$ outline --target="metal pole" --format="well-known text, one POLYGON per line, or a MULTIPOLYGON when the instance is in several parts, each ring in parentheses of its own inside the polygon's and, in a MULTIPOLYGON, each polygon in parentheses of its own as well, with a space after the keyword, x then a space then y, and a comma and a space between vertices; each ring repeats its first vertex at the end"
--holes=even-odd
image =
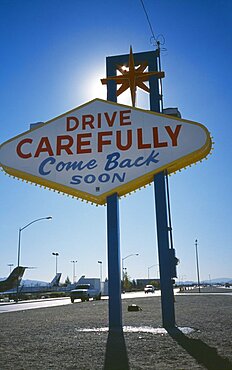
POLYGON ((124 281, 125 277, 124 270, 124 260, 122 257, 122 288, 124 291, 124 281))
MULTIPOLYGON (((18 245, 18 250, 17 265, 19 268, 20 264, 20 260, 21 244, 21 231, 28 227, 32 224, 39 221, 47 219, 52 219, 52 217, 50 216, 46 217, 44 217, 36 219, 32 221, 23 227, 21 228, 19 228, 18 245)), ((19 298, 19 278, 17 283, 16 298, 16 303, 18 302, 19 298)))
POLYGON ((108 258, 109 298, 109 331, 118 330, 122 330, 122 316, 121 293, 120 254, 120 243, 119 220, 119 206, 118 195, 115 193, 107 198, 107 226, 108 248, 108 258))
POLYGON ((197 275, 198 283, 198 289, 199 293, 201 293, 200 284, 200 278, 199 269, 198 254, 197 242, 198 242, 196 238, 195 242, 196 258, 197 275))
MULTIPOLYGON (((174 298, 173 287, 171 273, 168 230, 167 211, 166 189, 165 184, 165 171, 156 174, 154 178, 155 202, 157 230, 158 249, 160 272, 161 298, 163 327, 175 327, 175 321, 174 298)), ((162 108, 160 104, 160 98, 158 80, 151 76, 149 84, 150 84, 150 110, 156 112, 160 112, 162 108)), ((158 71, 157 61, 157 57, 150 62, 149 71, 158 71)), ((160 56, 160 50, 157 50, 158 59, 160 56)), ((160 63, 159 58, 158 61, 160 63)))
POLYGON ((102 261, 98 261, 98 262, 100 266, 100 282, 102 282, 102 261))
POLYGON ((125 272, 123 272, 127 269, 125 268, 124 267, 124 260, 132 256, 137 256, 140 254, 136 253, 132 253, 132 254, 125 256, 127 257, 122 258, 122 271, 123 283, 123 287, 122 287, 124 291, 124 284, 125 276, 125 272))
MULTIPOLYGON (((21 243, 21 228, 19 228, 18 239, 18 253, 17 262, 17 266, 18 268, 20 263, 20 259, 21 243)), ((18 303, 19 299, 19 278, 17 282, 16 295, 16 303, 18 303)))
POLYGON ((20 258, 21 244, 21 228, 19 228, 18 241, 18 251, 17 266, 19 267, 20 262, 20 258))
POLYGON ((173 288, 171 274, 170 262, 169 245, 169 241, 167 219, 166 195, 165 192, 165 176, 164 172, 161 172, 155 176, 154 181, 155 190, 156 206, 156 210, 157 234, 159 254, 160 277, 162 310, 163 326, 166 328, 175 327, 174 295, 173 292, 173 288))
POLYGON ((57 266, 58 264, 57 259, 59 255, 59 253, 57 252, 52 252, 52 255, 54 255, 56 260, 55 262, 56 264, 55 267, 56 265, 55 269, 56 268, 55 272, 56 270, 56 276, 57 274, 57 266))
POLYGON ((75 282, 75 275, 76 277, 75 269, 75 265, 77 262, 77 260, 73 260, 69 262, 73 263, 73 285, 75 282))
POLYGON ((168 178, 168 174, 166 170, 165 173, 166 185, 167 199, 167 203, 168 215, 169 229, 168 227, 170 238, 170 246, 172 250, 173 248, 173 241, 172 228, 171 215, 170 200, 169 189, 168 178))
MULTIPOLYGON (((107 227, 108 249, 108 276, 109 306, 109 331, 122 331, 122 313, 121 290, 121 279, 120 252, 120 241, 119 218, 119 204, 118 195, 119 194, 115 193, 107 198, 107 227)), ((115 81, 109 81, 107 85, 107 101, 117 102, 117 87, 115 81)), ((111 58, 106 58, 106 63, 107 77, 116 76, 116 65, 111 58)))
POLYGON ((77 259, 74 264, 74 283, 76 279, 76 275, 77 271, 76 269, 77 259))

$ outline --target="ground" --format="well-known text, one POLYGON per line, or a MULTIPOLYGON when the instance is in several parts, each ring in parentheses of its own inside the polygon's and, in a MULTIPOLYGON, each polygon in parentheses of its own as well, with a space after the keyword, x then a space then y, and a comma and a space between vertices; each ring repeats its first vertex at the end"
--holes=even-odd
MULTIPOLYGON (((180 327, 187 327, 195 329, 191 333, 183 334, 177 330, 164 333, 155 334, 150 332, 127 332, 109 333, 105 329, 108 325, 108 300, 93 301, 64 306, 31 310, 1 314, 0 349, 0 370, 45 370, 50 369, 55 370, 62 369, 97 370, 101 369, 108 370, 146 370, 150 369, 161 370, 170 370, 211 369, 215 370, 232 369, 232 316, 231 311, 232 295, 190 295, 186 294, 175 297, 176 324, 180 327), (91 331, 85 331, 85 329, 101 328, 101 330, 91 331)), ((122 300, 123 310, 123 326, 162 328, 161 307, 160 298, 153 295, 147 298, 127 299, 122 300), (137 304, 143 309, 137 312, 129 312, 127 307, 131 304, 137 304)))

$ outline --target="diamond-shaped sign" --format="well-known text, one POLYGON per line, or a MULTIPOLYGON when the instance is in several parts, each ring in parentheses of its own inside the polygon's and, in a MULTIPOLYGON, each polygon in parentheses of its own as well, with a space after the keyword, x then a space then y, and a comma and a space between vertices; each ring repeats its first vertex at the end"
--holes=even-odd
POLYGON ((18 136, 13 138, 1 145, 0 150, 0 163, 4 170, 11 175, 99 204, 105 204, 107 196, 116 192, 121 196, 151 182, 155 174, 165 169, 170 173, 182 168, 203 158, 211 151, 211 139, 208 131, 202 124, 156 113, 98 99, 95 99, 18 136))

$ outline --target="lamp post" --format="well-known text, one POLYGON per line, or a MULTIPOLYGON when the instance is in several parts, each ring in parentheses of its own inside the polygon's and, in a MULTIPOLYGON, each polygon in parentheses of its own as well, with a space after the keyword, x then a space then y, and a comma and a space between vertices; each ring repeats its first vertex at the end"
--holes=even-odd
POLYGON ((56 252, 52 252, 52 256, 53 254, 56 258, 56 275, 57 273, 57 259, 59 255, 60 254, 56 252))
POLYGON ((200 284, 200 278, 199 269, 198 254, 198 246, 197 242, 198 243, 197 239, 195 240, 195 244, 196 260, 197 273, 198 285, 198 289, 199 293, 201 293, 200 284))
POLYGON ((159 266, 159 264, 154 264, 148 267, 148 280, 150 278, 149 273, 149 272, 152 267, 159 266))
POLYGON ((100 282, 102 282, 102 261, 98 261, 98 263, 100 267, 100 282))
POLYGON ((212 290, 213 290, 213 286, 211 278, 211 274, 209 274, 209 285, 211 289, 212 290))
MULTIPOLYGON (((50 216, 46 217, 44 217, 36 219, 32 221, 23 227, 21 228, 19 228, 18 241, 18 252, 17 265, 18 267, 20 266, 20 262, 21 244, 21 232, 28 227, 34 223, 43 220, 48 220, 53 218, 50 216)), ((19 281, 18 279, 17 288, 16 299, 16 303, 18 302, 19 298, 19 281)))
POLYGON ((127 274, 127 268, 125 267, 123 267, 123 276, 125 277, 127 274))
POLYGON ((75 282, 75 276, 76 278, 75 271, 75 265, 77 262, 77 260, 73 260, 69 262, 73 263, 73 285, 75 282))
POLYGON ((11 270, 14 265, 15 264, 12 263, 8 264, 8 265, 10 269, 10 274, 11 272, 11 270))
POLYGON ((124 260, 132 256, 137 256, 140 254, 136 253, 132 253, 134 254, 127 255, 126 257, 122 258, 122 273, 123 287, 124 289, 124 276, 125 278, 124 269, 124 260))
POLYGON ((140 254, 136 253, 137 254, 134 253, 132 254, 125 256, 127 257, 122 258, 122 272, 124 269, 124 260, 132 256, 137 256, 140 254))

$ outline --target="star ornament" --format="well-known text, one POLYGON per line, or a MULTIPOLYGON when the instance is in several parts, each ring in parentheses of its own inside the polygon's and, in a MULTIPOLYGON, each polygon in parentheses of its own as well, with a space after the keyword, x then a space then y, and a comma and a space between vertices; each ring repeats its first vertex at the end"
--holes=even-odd
POLYGON ((132 104, 133 108, 135 106, 136 96, 136 91, 137 87, 138 87, 147 92, 150 93, 150 89, 144 82, 149 80, 150 76, 154 76, 158 78, 164 78, 164 72, 144 72, 148 66, 148 62, 144 62, 140 63, 140 65, 136 67, 134 61, 133 53, 132 51, 132 47, 130 47, 130 51, 129 58, 128 67, 123 66, 119 65, 115 68, 122 74, 116 76, 112 76, 107 78, 101 79, 102 84, 107 84, 107 82, 112 80, 121 85, 117 90, 117 96, 121 95, 125 90, 130 89, 132 104))

